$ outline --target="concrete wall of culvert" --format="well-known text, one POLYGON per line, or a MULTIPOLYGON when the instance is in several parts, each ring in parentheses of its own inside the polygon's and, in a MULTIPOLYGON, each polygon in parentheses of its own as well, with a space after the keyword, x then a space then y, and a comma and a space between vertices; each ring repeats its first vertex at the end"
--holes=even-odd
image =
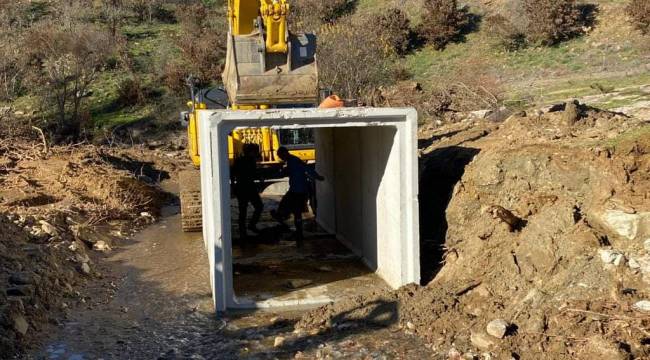
POLYGON ((392 126, 364 127, 318 129, 317 134, 317 169, 326 179, 318 188, 318 222, 330 232, 336 234, 338 238, 362 258, 367 265, 393 286, 402 286, 401 267, 394 263, 399 261, 402 246, 399 241, 401 228, 400 203, 401 196, 400 171, 400 146, 396 128, 392 126))
POLYGON ((390 109, 352 108, 323 110, 313 109, 301 109, 258 111, 201 111, 199 120, 201 133, 203 218, 204 239, 210 262, 210 270, 215 308, 219 312, 231 308, 255 308, 263 305, 239 302, 233 291, 229 169, 227 151, 227 136, 236 127, 312 128, 316 131, 317 169, 326 177, 326 181, 318 184, 318 221, 355 252, 393 288, 419 281, 419 226, 417 192, 417 113, 412 109, 390 109))

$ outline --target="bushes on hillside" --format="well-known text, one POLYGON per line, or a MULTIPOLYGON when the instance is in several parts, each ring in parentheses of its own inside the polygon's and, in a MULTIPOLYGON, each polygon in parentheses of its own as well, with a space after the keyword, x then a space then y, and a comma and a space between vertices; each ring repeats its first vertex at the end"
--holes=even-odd
POLYGON ((635 27, 640 30, 645 34, 650 34, 650 1, 646 0, 631 0, 631 1, 627 8, 627 11, 630 18, 635 27))
POLYGON ((523 0, 523 6, 526 19, 527 17, 528 25, 526 31, 528 39, 534 43, 544 45, 553 45, 557 43, 573 37, 581 33, 584 22, 583 15, 578 6, 575 0, 523 0))
POLYGON ((574 0, 524 0, 520 2, 511 1, 509 9, 503 14, 497 14, 489 16, 486 22, 490 30, 499 40, 500 45, 507 51, 514 51, 532 45, 551 46, 583 34, 594 26, 599 8, 593 4, 579 4, 574 0))
POLYGON ((322 24, 331 24, 340 18, 351 13, 355 8, 358 0, 332 0, 328 1, 316 0, 295 0, 292 4, 291 14, 292 18, 291 24, 295 32, 309 32, 318 30, 322 24))
POLYGON ((190 5, 179 6, 176 16, 180 23, 180 29, 177 36, 172 40, 180 52, 180 55, 162 64, 163 80, 168 87, 177 93, 184 93, 186 89, 185 81, 190 74, 198 80, 198 86, 205 86, 219 79, 225 59, 227 28, 225 14, 221 14, 217 9, 200 3, 190 5))
POLYGON ((499 45, 507 51, 515 51, 525 47, 528 41, 525 33, 520 29, 509 19, 500 14, 496 14, 489 17, 486 22, 488 24, 490 32, 498 39, 499 45))
POLYGON ((90 85, 94 82, 106 61, 114 52, 114 43, 109 33, 98 29, 91 25, 60 26, 54 23, 41 23, 29 30, 24 44, 26 49, 29 49, 33 64, 37 64, 37 68, 31 70, 37 74, 34 78, 35 83, 41 90, 41 95, 44 102, 53 104, 56 109, 57 129, 60 134, 75 139, 80 135, 82 117, 83 113, 82 102, 87 95, 90 85))
POLYGON ((424 0, 424 13, 421 24, 417 31, 420 37, 428 43, 432 45, 437 49, 443 49, 447 44, 456 40, 461 36, 463 31, 469 24, 469 17, 467 9, 458 7, 457 0, 424 0))
POLYGON ((347 17, 339 20, 336 24, 325 27, 319 34, 319 45, 318 49, 320 78, 323 86, 330 88, 336 93, 343 97, 360 99, 375 87, 392 82, 392 58, 385 55, 385 50, 381 42, 371 40, 376 36, 374 28, 365 21, 353 21, 347 17))
POLYGON ((25 62, 26 60, 20 47, 20 42, 16 43, 14 37, 13 41, 7 41, 4 39, 0 39, 0 100, 11 100, 22 93, 26 69, 25 62))
POLYGON ((409 50, 413 36, 409 19, 403 11, 397 8, 393 8, 386 11, 384 14, 375 16, 372 21, 375 25, 379 33, 379 37, 390 52, 394 52, 398 55, 404 55, 409 50))

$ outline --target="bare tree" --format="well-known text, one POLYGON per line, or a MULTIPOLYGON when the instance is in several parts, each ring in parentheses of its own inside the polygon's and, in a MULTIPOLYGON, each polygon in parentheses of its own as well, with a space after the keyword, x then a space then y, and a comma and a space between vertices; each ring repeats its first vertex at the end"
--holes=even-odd
POLYGON ((67 136, 78 137, 81 129, 80 112, 83 100, 87 96, 89 87, 93 82, 104 64, 113 51, 113 43, 109 34, 90 25, 73 25, 72 29, 65 28, 49 23, 34 27, 30 32, 27 42, 28 46, 33 52, 32 56, 39 60, 41 73, 40 82, 43 87, 42 95, 44 99, 53 102, 56 106, 58 130, 67 136))
POLYGON ((126 17, 127 13, 123 0, 102 0, 100 10, 101 16, 108 28, 113 38, 117 40, 119 33, 119 29, 126 17))
POLYGON ((151 22, 153 19, 155 11, 161 6, 162 2, 161 0, 126 0, 130 9, 134 12, 139 21, 147 21, 151 22))

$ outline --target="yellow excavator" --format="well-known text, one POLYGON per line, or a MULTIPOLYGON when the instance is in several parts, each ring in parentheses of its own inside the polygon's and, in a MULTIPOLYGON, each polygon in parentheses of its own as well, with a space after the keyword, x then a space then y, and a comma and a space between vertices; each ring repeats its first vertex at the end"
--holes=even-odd
MULTIPOLYGON (((194 166, 198 169, 201 159, 199 151, 198 110, 213 108, 228 108, 232 110, 249 110, 294 107, 315 107, 319 101, 318 75, 316 59, 316 37, 312 34, 294 34, 287 29, 290 7, 288 0, 228 0, 229 31, 227 37, 227 50, 225 67, 222 75, 223 87, 223 101, 219 101, 218 91, 194 91, 192 85, 191 100, 188 105, 191 109, 182 115, 187 123, 189 155, 194 166)), ((229 156, 231 161, 240 154, 244 144, 255 143, 260 147, 260 168, 272 168, 280 165, 280 161, 276 156, 276 150, 281 146, 287 147, 291 153, 306 161, 315 161, 315 150, 311 130, 305 129, 276 131, 269 128, 234 130, 229 139, 229 156)), ((180 173, 180 192, 182 227, 185 232, 200 231, 202 227, 200 183, 200 173, 196 169, 180 173)))

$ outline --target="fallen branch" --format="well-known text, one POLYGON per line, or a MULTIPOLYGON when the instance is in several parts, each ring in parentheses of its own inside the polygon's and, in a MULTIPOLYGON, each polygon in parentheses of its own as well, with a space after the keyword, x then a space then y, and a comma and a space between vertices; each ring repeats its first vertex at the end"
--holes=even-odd
POLYGON ((44 133, 42 129, 32 125, 32 129, 36 130, 40 135, 43 144, 43 148, 42 157, 45 158, 49 155, 50 151, 50 148, 44 133))

